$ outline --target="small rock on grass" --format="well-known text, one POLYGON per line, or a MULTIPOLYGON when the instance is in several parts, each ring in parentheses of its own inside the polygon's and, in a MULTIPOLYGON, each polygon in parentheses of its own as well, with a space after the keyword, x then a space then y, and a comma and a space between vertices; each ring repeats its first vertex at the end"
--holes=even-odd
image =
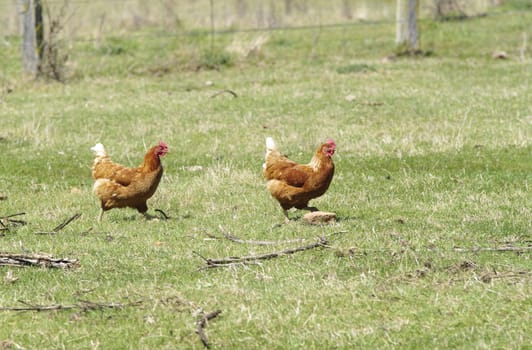
POLYGON ((332 212, 314 211, 315 212, 310 212, 308 213, 303 216, 303 220, 309 224, 313 225, 330 224, 334 223, 336 220, 336 214, 332 212))
POLYGON ((492 53, 492 58, 497 59, 505 59, 509 58, 507 52, 503 51, 496 51, 492 53))

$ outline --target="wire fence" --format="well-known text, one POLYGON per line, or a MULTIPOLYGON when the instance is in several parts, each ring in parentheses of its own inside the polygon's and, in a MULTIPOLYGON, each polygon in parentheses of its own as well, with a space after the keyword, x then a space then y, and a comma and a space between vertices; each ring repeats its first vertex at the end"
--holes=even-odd
MULTIPOLYGON (((163 0, 148 2, 141 0, 41 0, 50 17, 62 21, 65 26, 64 31, 71 38, 89 38, 99 35, 128 35, 139 31, 156 29, 169 32, 191 32, 214 29, 215 33, 248 31, 279 30, 351 25, 395 23, 396 0, 204 0, 163 0), (59 19, 59 12, 65 17, 59 19)), ((20 35, 20 0, 0 0, 0 25, 4 35, 20 35)), ((501 0, 468 0, 464 6, 458 9, 469 16, 485 13, 501 0)), ((435 14, 434 0, 420 0, 420 19, 431 19, 435 14)), ((450 2, 454 0, 438 0, 450 2)))
MULTIPOLYGON (((394 43, 396 0, 194 0, 163 0, 148 2, 141 0, 42 0, 45 8, 45 27, 56 21, 62 30, 56 34, 62 45, 68 49, 69 61, 90 58, 101 60, 101 56, 112 56, 130 52, 141 44, 147 60, 163 52, 174 56, 174 60, 197 60, 198 52, 219 48, 241 57, 256 53, 264 43, 274 41, 277 48, 275 52, 276 58, 289 59, 303 55, 315 58, 333 55, 352 56, 352 47, 356 46, 358 55, 378 53, 393 51, 394 43), (335 33, 323 40, 323 31, 335 33)), ((20 39, 20 0, 0 1, 0 26, 4 29, 0 33, 5 41, 15 41, 20 39)), ((463 11, 469 16, 483 15, 501 1, 497 0, 471 0, 463 11)), ((434 0, 421 0, 419 23, 421 27, 433 24, 434 0)), ((490 15, 498 14, 490 10, 490 15)))

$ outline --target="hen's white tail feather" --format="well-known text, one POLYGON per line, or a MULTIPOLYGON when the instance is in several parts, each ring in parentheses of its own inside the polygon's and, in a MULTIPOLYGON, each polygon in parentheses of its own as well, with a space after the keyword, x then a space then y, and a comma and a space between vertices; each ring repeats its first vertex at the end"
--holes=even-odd
MULTIPOLYGON (((266 147, 265 160, 267 161, 269 156, 271 153, 272 152, 277 151, 277 146, 275 143, 275 142, 272 137, 267 137, 266 140, 266 147)), ((263 164, 263 169, 266 169, 266 163, 263 164)))
POLYGON ((272 137, 267 137, 266 140, 266 145, 267 151, 277 150, 277 144, 276 146, 275 142, 272 137))
POLYGON ((104 144, 98 143, 95 146, 91 147, 91 149, 95 154, 98 157, 102 157, 107 156, 107 154, 103 145, 104 144))

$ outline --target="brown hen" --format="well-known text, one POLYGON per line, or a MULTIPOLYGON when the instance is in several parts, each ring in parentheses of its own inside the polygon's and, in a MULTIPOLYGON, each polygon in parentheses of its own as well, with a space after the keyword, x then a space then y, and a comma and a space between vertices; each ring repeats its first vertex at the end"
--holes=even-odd
POLYGON ((163 173, 163 169, 160 158, 168 152, 168 147, 162 140, 159 144, 149 149, 144 158, 143 162, 139 167, 133 168, 125 167, 112 161, 106 152, 104 147, 100 142, 90 149, 96 154, 92 167, 92 175, 95 181, 93 188, 93 192, 99 197, 101 204, 101 210, 97 220, 101 222, 104 212, 114 208, 121 208, 128 207, 136 209, 147 218, 150 218, 147 214, 148 207, 146 202, 155 192, 161 179, 163 173))
POLYGON ((289 159, 280 153, 273 139, 269 136, 266 140, 266 149, 265 162, 263 166, 263 174, 267 182, 267 187, 273 197, 278 201, 282 208, 285 218, 285 222, 289 222, 288 211, 290 208, 303 209, 314 211, 319 209, 307 206, 309 201, 322 195, 327 191, 334 175, 334 164, 331 158, 335 152, 336 145, 332 139, 329 139, 318 148, 311 160, 308 164, 299 164, 289 159))

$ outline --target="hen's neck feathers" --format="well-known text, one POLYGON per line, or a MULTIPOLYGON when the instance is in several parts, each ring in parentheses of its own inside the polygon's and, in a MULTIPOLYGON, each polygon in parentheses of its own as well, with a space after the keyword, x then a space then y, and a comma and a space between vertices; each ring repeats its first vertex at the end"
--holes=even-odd
POLYGON ((314 172, 318 171, 320 167, 322 162, 320 158, 315 155, 311 160, 309 163, 309 165, 312 169, 314 172))
POLYGON ((159 157, 156 153, 156 147, 158 146, 155 146, 150 149, 146 154, 144 158, 143 165, 142 163, 141 168, 145 171, 153 171, 157 169, 161 166, 161 162, 159 157))
POLYGON ((331 162, 331 158, 324 154, 323 151, 323 147, 320 147, 316 152, 312 158, 308 165, 311 167, 314 172, 315 172, 321 169, 323 164, 324 165, 325 165, 331 162))

